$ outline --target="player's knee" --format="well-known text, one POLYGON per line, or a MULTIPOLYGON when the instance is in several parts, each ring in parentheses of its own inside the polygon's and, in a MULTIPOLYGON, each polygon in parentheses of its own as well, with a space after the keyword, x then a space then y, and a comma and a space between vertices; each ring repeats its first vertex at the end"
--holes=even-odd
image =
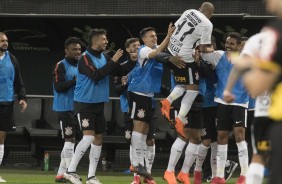
POLYGON ((83 140, 90 144, 93 142, 94 138, 94 136, 90 135, 84 135, 83 138, 83 140))

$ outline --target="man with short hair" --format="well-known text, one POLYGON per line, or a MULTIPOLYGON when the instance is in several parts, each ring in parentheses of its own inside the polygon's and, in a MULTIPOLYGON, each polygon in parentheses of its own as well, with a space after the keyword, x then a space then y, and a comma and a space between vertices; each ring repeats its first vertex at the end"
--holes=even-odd
MULTIPOLYGON (((8 131, 15 131, 16 127, 13 119, 14 101, 14 94, 16 94, 20 105, 22 106, 21 112, 25 111, 27 107, 26 98, 26 92, 22 78, 18 62, 15 56, 12 55, 8 50, 8 39, 5 33, 0 32, 0 165, 1 165, 4 153, 4 142, 8 131)), ((0 175, 0 182, 6 182, 4 179, 3 180, 0 175)))
POLYGON ((206 2, 201 5, 199 10, 192 9, 186 10, 176 22, 175 24, 176 28, 171 38, 167 49, 169 53, 168 56, 178 56, 185 62, 183 66, 178 67, 171 64, 169 69, 173 70, 175 78, 177 85, 166 99, 161 101, 162 106, 161 109, 162 114, 170 121, 170 107, 173 101, 179 98, 185 93, 184 97, 182 98, 180 110, 175 122, 175 126, 176 130, 181 136, 185 137, 183 130, 184 126, 187 122, 186 116, 199 92, 198 91, 199 78, 196 63, 195 64, 192 54, 199 41, 199 48, 201 52, 211 52, 214 50, 209 47, 211 43, 211 38, 212 30, 213 26, 209 19, 211 18, 214 11, 214 7, 212 3, 206 2))
POLYGON ((71 37, 66 40, 64 45, 65 49, 65 58, 57 63, 54 70, 53 75, 53 90, 54 94, 53 105, 53 109, 58 115, 58 121, 60 125, 62 137, 65 141, 64 146, 61 153, 61 160, 60 164, 55 180, 57 182, 65 182, 64 174, 69 166, 72 157, 74 152, 75 141, 76 135, 76 128, 78 127, 78 123, 73 111, 73 105, 74 91, 76 82, 77 72, 77 65, 79 58, 81 54, 81 48, 82 44, 80 39, 75 37, 71 37))
POLYGON ((103 53, 106 49, 108 43, 106 30, 102 29, 94 29, 90 31, 89 40, 89 46, 79 59, 78 66, 78 71, 75 90, 74 93, 74 110, 78 117, 78 120, 83 132, 83 137, 77 146, 69 167, 67 171, 64 175, 66 179, 75 184, 82 184, 82 180, 76 173, 77 166, 80 160, 90 145, 91 147, 89 157, 90 162, 89 165, 89 169, 86 184, 100 184, 100 182, 96 176, 96 171, 100 156, 102 147, 102 133, 104 133, 106 129, 106 124, 104 114, 104 103, 109 102, 109 74, 122 76, 125 75, 134 67, 135 63, 131 62, 121 66, 118 62, 119 58, 123 55, 123 51, 119 48, 111 59, 107 54, 103 53))
POLYGON ((245 139, 245 134, 247 111, 248 106, 249 98, 248 94, 242 83, 242 81, 238 81, 235 85, 234 93, 236 93, 236 98, 234 103, 226 103, 223 99, 223 93, 227 80, 228 76, 230 72, 233 67, 233 61, 231 57, 234 53, 238 52, 241 44, 241 36, 239 33, 231 32, 226 39, 225 48, 226 51, 216 51, 212 53, 206 54, 201 54, 201 57, 206 61, 210 62, 214 66, 217 77, 217 84, 215 94, 215 102, 218 103, 216 116, 217 134, 217 166, 216 177, 213 178, 212 183, 215 184, 219 183, 221 184, 225 184, 224 173, 227 157, 229 132, 232 131, 234 132, 235 139, 238 149, 238 153, 239 161, 241 169, 241 173, 236 183, 237 184, 244 184, 246 179, 246 174, 248 166, 248 152, 247 145, 245 139))
POLYGON ((163 70, 162 64, 156 62, 154 58, 158 53, 162 51, 166 48, 169 41, 170 37, 174 30, 174 28, 171 23, 168 28, 167 35, 161 44, 157 47, 157 36, 156 32, 154 28, 150 27, 145 28, 140 31, 140 37, 145 44, 139 49, 137 62, 135 67, 130 73, 128 82, 129 82, 128 88, 129 94, 129 104, 131 116, 133 120, 133 130, 131 139, 132 151, 132 163, 131 170, 142 176, 146 178, 149 184, 154 184, 155 182, 150 174, 147 170, 144 163, 144 148, 146 144, 147 135, 149 131, 149 124, 151 119, 152 113, 152 98, 154 95, 154 93, 159 93, 161 88, 161 81, 163 70))
MULTIPOLYGON (((269 129, 273 126, 273 122, 268 116, 268 109, 270 105, 270 92, 266 92, 261 95, 256 97, 254 116, 254 119, 252 124, 251 129, 252 144, 250 144, 253 148, 253 153, 251 163, 250 163, 246 178, 246 182, 249 184, 262 184, 263 182, 264 170, 265 166, 268 162, 270 153, 270 147, 271 143, 269 137, 269 129)), ((241 53, 240 58, 244 58, 245 62, 249 62, 248 58, 255 57, 259 57, 259 53, 261 52, 262 44, 263 44, 262 40, 267 39, 268 35, 264 33, 260 33, 251 37, 247 43, 241 53)), ((234 83, 240 76, 235 74, 240 73, 248 68, 246 67, 252 65, 247 63, 243 66, 247 66, 241 68, 239 62, 238 64, 239 66, 235 65, 228 79, 228 82, 225 88, 224 95, 224 99, 228 102, 233 100, 231 91, 234 83)))

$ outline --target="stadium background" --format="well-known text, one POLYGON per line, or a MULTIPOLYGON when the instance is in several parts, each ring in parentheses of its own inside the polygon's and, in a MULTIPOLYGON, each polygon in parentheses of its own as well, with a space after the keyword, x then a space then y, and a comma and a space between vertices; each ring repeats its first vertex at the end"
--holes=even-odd
MULTIPOLYGON (((104 28, 108 30, 109 44, 112 49, 124 48, 124 41, 130 37, 138 37, 140 29, 149 26, 155 27, 159 36, 159 41, 164 38, 169 22, 174 22, 184 10, 193 8, 197 9, 203 1, 195 0, 157 0, 153 1, 145 0, 134 1, 130 0, 81 0, 77 1, 71 0, 1 0, 0 7, 0 31, 7 33, 9 40, 9 50, 18 58, 28 95, 35 96, 44 99, 43 111, 40 118, 46 118, 52 116, 51 121, 55 121, 55 116, 48 114, 52 103, 52 98, 48 95, 52 95, 52 79, 51 75, 54 64, 64 57, 64 53, 63 44, 65 39, 70 36, 76 36, 82 38, 87 44, 87 34, 91 28, 104 28)), ((218 49, 223 48, 223 41, 227 32, 234 31, 240 32, 245 36, 250 36, 260 30, 264 23, 273 17, 265 12, 265 8, 262 0, 210 0, 215 6, 215 15, 211 20, 214 26, 214 30, 213 35, 216 37, 218 49)), ((36 160, 31 155, 28 149, 17 149, 10 151, 9 155, 6 159, 6 164, 26 163, 36 166, 36 160)), ((117 121, 122 127, 122 118, 119 108, 119 104, 113 89, 111 89, 112 102, 110 107, 113 111, 109 121, 117 121)), ((168 152, 169 148, 158 147, 155 165, 160 168, 164 168, 167 163, 162 161, 168 158, 168 152)), ((126 167, 128 163, 128 152, 125 150, 118 150, 116 156, 116 165, 122 167, 126 167)), ((174 134, 170 127, 162 124, 164 120, 160 117, 160 113, 157 112, 157 123, 160 127, 160 131, 167 131, 173 138, 174 134)), ((44 150, 50 152, 51 165, 56 166, 59 161, 59 150, 54 151, 50 150, 44 150)), ((163 83, 169 85, 168 75, 164 75, 163 83)), ((80 165, 87 165, 87 154, 80 165)), ((234 154, 234 160, 236 160, 236 154, 234 154)))

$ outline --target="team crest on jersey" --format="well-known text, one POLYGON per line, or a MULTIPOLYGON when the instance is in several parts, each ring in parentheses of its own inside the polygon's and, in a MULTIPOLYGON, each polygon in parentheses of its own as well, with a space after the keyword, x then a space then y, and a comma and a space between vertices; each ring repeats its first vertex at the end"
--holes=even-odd
POLYGON ((198 80, 199 80, 199 73, 197 71, 195 74, 195 79, 198 80))
POLYGON ((203 128, 201 132, 201 136, 206 136, 207 135, 206 128, 203 128))
POLYGON ((65 130, 65 135, 69 136, 73 134, 73 132, 72 127, 66 127, 65 130))
POLYGON ((82 122, 82 127, 87 128, 85 127, 89 127, 89 119, 83 119, 82 122))
POLYGON ((145 110, 141 109, 139 109, 138 112, 137 116, 140 118, 144 118, 145 116, 145 110))

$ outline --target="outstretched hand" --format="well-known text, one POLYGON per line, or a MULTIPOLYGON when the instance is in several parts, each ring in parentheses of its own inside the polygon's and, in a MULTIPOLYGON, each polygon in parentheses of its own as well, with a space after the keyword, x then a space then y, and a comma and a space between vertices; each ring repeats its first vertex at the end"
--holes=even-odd
POLYGON ((175 27, 173 23, 170 23, 168 29, 167 36, 169 36, 170 37, 173 33, 175 29, 175 27))

